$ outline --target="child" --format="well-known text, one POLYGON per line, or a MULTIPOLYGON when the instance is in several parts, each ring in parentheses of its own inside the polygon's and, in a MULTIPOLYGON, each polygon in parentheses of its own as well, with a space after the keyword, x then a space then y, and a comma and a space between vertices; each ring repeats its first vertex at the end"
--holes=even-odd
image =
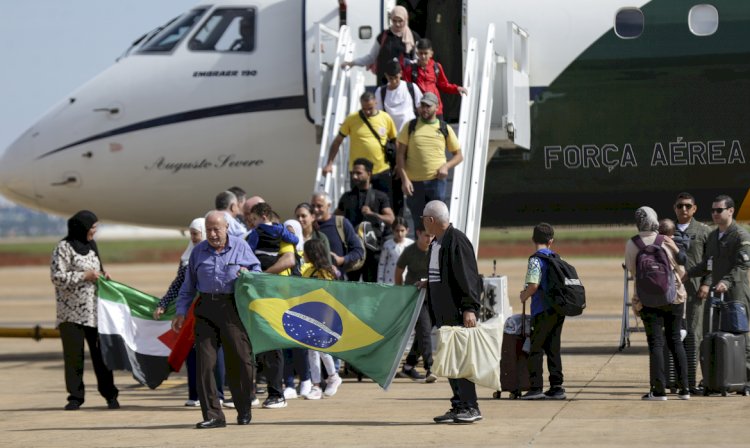
MULTIPOLYGON (((438 377, 431 372, 432 360, 432 340, 431 336, 432 324, 429 314, 427 301, 425 299, 414 329, 414 340, 403 367, 397 376, 411 379, 418 382, 434 383, 438 377), (426 376, 418 373, 415 367, 421 354, 426 372, 426 376)), ((428 267, 429 263, 428 252, 433 236, 425 230, 424 224, 420 222, 416 229, 417 241, 405 248, 398 259, 395 271, 395 285, 413 285, 428 277, 428 267), (403 277, 406 270, 405 282, 403 277)))
POLYGON ((406 236, 408 232, 408 225, 406 221, 403 217, 396 217, 391 227, 393 238, 386 241, 383 245, 378 266, 377 283, 395 284, 395 274, 397 262, 400 256, 406 247, 414 243, 414 241, 406 236))
POLYGON ((667 237, 674 242, 677 250, 675 253, 673 248, 670 246, 675 256, 675 260, 679 266, 684 266, 687 262, 687 255, 683 245, 677 243, 674 238, 676 229, 674 222, 670 219, 665 218, 660 220, 659 221, 658 233, 667 237))
MULTIPOLYGON (((335 395, 342 381, 336 370, 333 357, 329 354, 308 349, 308 359, 313 386, 310 393, 303 397, 312 400, 321 399, 323 394, 328 397, 335 395), (320 367, 321 359, 328 375, 325 392, 321 391, 320 385, 321 381, 321 372, 320 367)), ((327 280, 337 280, 341 275, 332 264, 326 250, 325 244, 321 240, 311 239, 304 243, 304 255, 305 263, 302 270, 303 277, 327 280)))
POLYGON ((422 97, 422 93, 414 83, 408 82, 402 80, 402 69, 398 61, 390 61, 387 66, 385 71, 387 83, 377 88, 375 94, 377 108, 386 112, 392 117, 398 131, 407 123, 416 117, 416 111, 419 103, 422 97))
MULTIPOLYGON (((685 273, 685 265, 687 262, 687 255, 683 246, 677 245, 674 239, 676 228, 675 223, 670 219, 666 218, 659 221, 658 233, 667 237, 664 242, 664 246, 669 248, 673 255, 676 263, 674 267, 676 290, 679 299, 686 303, 687 292, 685 287, 681 280, 685 273)), ((681 323, 681 336, 684 341, 687 334, 686 324, 685 320, 686 314, 686 309, 683 313, 683 319, 681 323)))
POLYGON ((268 203, 263 202, 255 205, 251 210, 250 217, 251 223, 248 223, 255 229, 247 235, 246 240, 250 247, 257 257, 261 264, 261 268, 264 272, 275 263, 279 256, 280 247, 282 242, 288 243, 294 246, 298 243, 299 239, 284 226, 282 224, 273 222, 274 217, 274 213, 271 207, 268 203))
POLYGON ((405 66, 404 73, 404 80, 415 83, 423 94, 429 92, 434 93, 438 98, 437 117, 442 119, 443 113, 443 106, 440 97, 440 92, 452 94, 467 94, 467 90, 463 87, 450 83, 447 79, 441 64, 433 60, 433 53, 432 44, 429 39, 420 39, 416 45, 417 63, 405 66))
POLYGON ((520 301, 525 302, 532 297, 530 310, 532 319, 531 346, 528 362, 530 390, 520 398, 526 400, 547 399, 564 400, 566 396, 563 386, 563 377, 561 357, 561 333, 564 322, 565 316, 559 313, 545 300, 544 291, 547 285, 547 262, 535 254, 540 254, 548 256, 554 253, 551 249, 554 238, 554 231, 551 225, 546 223, 541 223, 534 227, 532 240, 536 247, 536 253, 529 258, 524 290, 520 294, 520 301), (543 357, 546 353, 550 385, 550 389, 543 393, 543 357))

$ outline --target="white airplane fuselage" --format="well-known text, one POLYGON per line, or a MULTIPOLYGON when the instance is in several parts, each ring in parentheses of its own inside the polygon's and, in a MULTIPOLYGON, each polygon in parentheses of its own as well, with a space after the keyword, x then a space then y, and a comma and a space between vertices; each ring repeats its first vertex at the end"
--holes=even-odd
MULTIPOLYGON (((170 52, 146 53, 140 46, 62 100, 11 145, 0 160, 0 192, 8 198, 25 205, 67 216, 81 209, 93 209, 103 220, 180 228, 212 208, 216 194, 235 184, 253 195, 261 195, 283 216, 289 216, 298 203, 309 200, 316 173, 319 153, 315 127, 309 120, 306 67, 313 49, 306 48, 306 37, 315 21, 338 27, 338 2, 319 0, 269 0, 249 2, 230 0, 206 6, 203 13, 170 52), (252 8, 255 16, 254 49, 248 52, 222 51, 197 51, 191 44, 220 8, 252 8)), ((611 33, 616 12, 625 6, 659 10, 672 0, 637 1, 615 0, 462 0, 463 48, 469 35, 483 40, 489 22, 499 24, 495 48, 505 47, 504 23, 512 20, 530 32, 531 86, 542 91, 555 84, 582 54, 611 33)), ((535 128, 528 159, 543 169, 547 160, 538 163, 538 154, 558 144, 560 161, 571 144, 595 144, 599 150, 613 141, 623 149, 631 136, 609 133, 605 127, 585 128, 588 117, 575 115, 573 108, 559 116, 570 122, 551 121, 568 131, 580 126, 576 141, 557 141, 550 129, 535 128)), ((349 23, 357 40, 357 56, 368 52, 385 22, 382 3, 350 1, 348 5, 349 23), (372 26, 372 37, 358 35, 362 26, 372 26)), ((556 101, 566 101, 575 96, 553 89, 537 96, 532 121, 556 101)), ((675 47, 654 47, 654 56, 612 55, 612 67, 632 57, 655 57, 654 71, 675 47)), ((485 204, 492 201, 494 193, 517 198, 513 190, 502 191, 502 185, 497 192, 486 192, 485 204)), ((741 145, 750 146, 743 136, 724 135, 728 152, 734 138, 741 145)), ((623 190, 644 188, 627 184, 628 176, 614 178, 623 190)), ((665 139, 681 138, 677 131, 660 127, 665 139)), ((632 111, 612 114, 611 123, 629 118, 632 111)), ((599 191, 609 181, 597 179, 590 189, 599 191)), ((569 171, 581 188, 581 172, 569 171)), ((646 33, 634 43, 645 44, 650 35, 646 33)), ((615 86, 624 79, 617 74, 610 80, 615 86)), ((524 180, 523 166, 512 171, 524 180)), ((553 160, 548 162, 559 171, 573 168, 555 165, 553 160)), ((704 142, 715 137, 701 130, 704 142)), ((740 190, 748 188, 743 178, 738 180, 740 190)), ((508 183, 506 173, 493 177, 508 183)), ((598 215, 597 221, 606 223, 608 215, 598 215)), ((638 122, 633 128, 641 130, 649 128, 638 122)), ((535 190, 521 186, 518 191, 528 193, 535 190)), ((719 0, 718 4, 739 4, 728 0, 719 0)), ((603 114, 593 110, 592 118, 603 114)), ((595 93, 601 85, 590 86, 595 93)))

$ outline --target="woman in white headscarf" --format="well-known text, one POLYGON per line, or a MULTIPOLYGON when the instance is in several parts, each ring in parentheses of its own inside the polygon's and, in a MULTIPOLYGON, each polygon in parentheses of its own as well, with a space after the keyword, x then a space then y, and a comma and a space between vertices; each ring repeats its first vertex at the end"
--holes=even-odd
POLYGON ((415 42, 420 39, 419 35, 408 27, 409 18, 407 10, 402 6, 395 6, 390 13, 390 28, 384 31, 376 38, 372 48, 368 54, 343 64, 344 67, 353 66, 372 66, 372 71, 376 74, 378 85, 386 84, 385 70, 389 61, 396 60, 403 66, 415 60, 415 42))
MULTIPOLYGON (((650 391, 641 398, 648 401, 667 401, 666 391, 665 362, 665 343, 674 358, 677 377, 678 398, 684 400, 689 399, 687 368, 687 359, 680 333, 684 309, 684 296, 676 293, 672 303, 668 303, 667 294, 663 297, 665 305, 655 306, 651 302, 647 305, 642 302, 648 296, 638 297, 639 278, 639 254, 646 246, 660 246, 667 257, 670 269, 674 272, 677 265, 674 256, 677 252, 676 244, 668 237, 658 234, 659 223, 656 212, 651 207, 639 207, 634 215, 639 233, 626 243, 625 258, 626 266, 634 279, 634 294, 631 301, 634 310, 640 314, 646 332, 650 361, 650 391)), ((676 291, 681 286, 678 275, 673 275, 676 291)), ((642 261, 644 255, 640 255, 642 261)))

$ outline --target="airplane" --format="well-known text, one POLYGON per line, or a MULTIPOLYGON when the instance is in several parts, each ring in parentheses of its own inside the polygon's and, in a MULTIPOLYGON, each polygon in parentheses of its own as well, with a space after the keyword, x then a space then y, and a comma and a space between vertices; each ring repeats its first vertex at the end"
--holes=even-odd
MULTIPOLYGON (((490 92, 489 104, 493 104, 481 216, 482 226, 530 225, 543 220, 557 224, 629 223, 635 208, 647 204, 666 212, 679 191, 690 191, 701 205, 699 218, 708 219, 708 204, 717 194, 729 194, 737 201, 738 219, 750 220, 750 172, 746 169, 750 139, 746 110, 750 95, 750 3, 740 0, 708 0, 704 3, 679 0, 431 0, 420 16, 450 79, 459 83, 476 39, 478 55, 488 48, 497 72, 488 86, 473 89, 490 92), (521 79, 497 67, 523 70, 521 79), (498 30, 490 37, 490 23, 498 30)), ((143 35, 109 68, 65 97, 7 148, 0 161, 0 193, 17 203, 63 215, 90 208, 106 221, 179 228, 211 208, 216 194, 235 184, 264 197, 283 217, 309 197, 318 175, 327 86, 319 79, 330 80, 337 41, 319 30, 340 30, 343 16, 354 43, 354 56, 365 54, 388 23, 388 11, 395 1, 271 0, 225 0, 200 4, 159 28, 143 35)), ((370 89, 375 85, 374 75, 362 74, 370 89)))

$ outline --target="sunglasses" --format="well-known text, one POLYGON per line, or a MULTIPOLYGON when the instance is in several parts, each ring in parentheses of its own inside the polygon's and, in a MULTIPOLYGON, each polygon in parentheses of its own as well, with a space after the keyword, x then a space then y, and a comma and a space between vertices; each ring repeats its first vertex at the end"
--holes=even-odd
POLYGON ((678 203, 680 204, 675 204, 675 208, 678 209, 684 209, 689 210, 693 208, 693 204, 685 203, 678 203))
POLYGON ((719 214, 723 212, 723 211, 729 209, 727 208, 713 208, 711 209, 712 213, 719 214))

